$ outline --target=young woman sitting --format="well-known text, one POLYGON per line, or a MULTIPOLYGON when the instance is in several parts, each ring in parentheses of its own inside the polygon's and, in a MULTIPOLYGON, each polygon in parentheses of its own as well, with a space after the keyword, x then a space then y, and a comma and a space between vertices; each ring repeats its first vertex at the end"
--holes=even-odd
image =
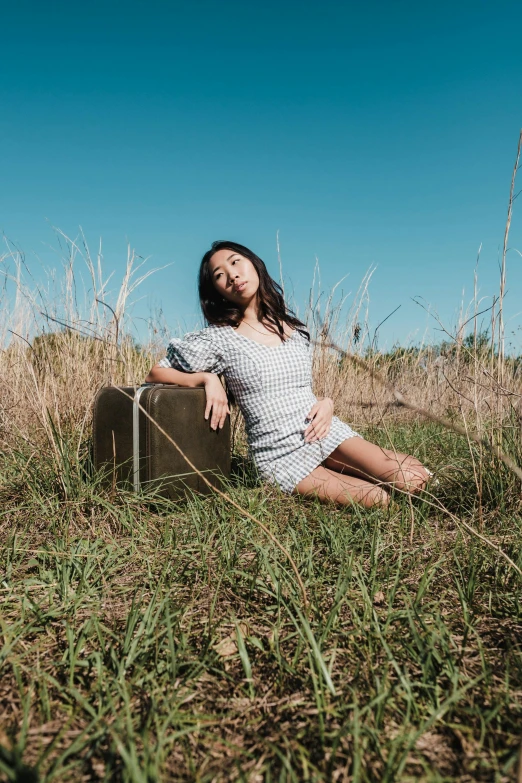
POLYGON ((312 391, 312 347, 305 327, 286 306, 281 288, 270 276, 263 261, 249 249, 235 242, 219 241, 202 258, 199 273, 199 297, 207 328, 170 341, 165 358, 150 371, 146 382, 171 383, 189 387, 204 386, 206 394, 206 417, 213 429, 222 427, 229 412, 228 396, 217 374, 223 374, 228 387, 244 416, 250 453, 262 477, 288 493, 296 493, 342 504, 358 503, 366 507, 387 505, 392 487, 405 492, 417 492, 425 486, 430 474, 416 458, 371 444, 334 415, 333 401, 329 398, 317 400, 312 391))

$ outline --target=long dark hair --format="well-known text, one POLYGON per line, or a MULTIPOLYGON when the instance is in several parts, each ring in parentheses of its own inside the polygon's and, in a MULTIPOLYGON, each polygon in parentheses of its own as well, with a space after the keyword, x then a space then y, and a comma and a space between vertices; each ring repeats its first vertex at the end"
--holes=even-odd
POLYGON ((219 326, 229 325, 236 328, 242 320, 242 311, 238 306, 221 295, 215 288, 209 268, 209 261, 216 252, 223 249, 228 249, 250 260, 255 268, 259 278, 258 301, 259 317, 266 325, 269 330, 279 335, 281 339, 285 339, 284 325, 286 324, 303 333, 309 340, 309 334, 305 326, 286 305, 281 286, 271 278, 263 261, 248 248, 238 243, 221 240, 213 242, 210 250, 206 252, 202 259, 199 272, 199 295, 202 312, 207 323, 219 326))

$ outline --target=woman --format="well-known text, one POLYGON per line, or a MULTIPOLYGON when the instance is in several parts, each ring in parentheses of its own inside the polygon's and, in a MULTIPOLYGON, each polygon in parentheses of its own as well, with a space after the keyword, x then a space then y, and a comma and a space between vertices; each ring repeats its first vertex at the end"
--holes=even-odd
POLYGON ((312 346, 305 327, 286 306, 280 286, 270 277, 262 260, 247 248, 234 242, 216 241, 202 259, 199 275, 199 297, 207 328, 170 341, 166 358, 155 365, 147 377, 147 382, 171 383, 189 387, 204 386, 206 394, 206 416, 213 430, 223 426, 229 411, 227 395, 217 374, 222 373, 244 417, 250 452, 262 477, 288 493, 296 493, 344 504, 359 503, 366 507, 388 505, 390 487, 411 493, 423 489, 430 474, 415 458, 379 447, 366 441, 333 414, 333 401, 328 398, 317 400, 311 389, 312 346))

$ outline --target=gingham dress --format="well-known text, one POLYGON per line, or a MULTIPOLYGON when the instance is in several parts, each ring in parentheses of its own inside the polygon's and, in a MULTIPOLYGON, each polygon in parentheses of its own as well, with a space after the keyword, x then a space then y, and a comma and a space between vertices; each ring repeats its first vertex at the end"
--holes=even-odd
POLYGON ((296 329, 288 339, 277 346, 262 345, 237 332, 230 326, 211 326, 200 331, 187 334, 183 339, 173 338, 169 343, 166 356, 159 364, 163 367, 189 372, 223 373, 245 420, 247 438, 250 452, 259 472, 264 479, 279 486, 285 493, 291 493, 296 485, 322 463, 341 442, 359 434, 334 416, 329 433, 320 441, 308 443, 304 439, 304 431, 308 425, 307 416, 317 400, 312 391, 312 348, 306 337, 296 329))

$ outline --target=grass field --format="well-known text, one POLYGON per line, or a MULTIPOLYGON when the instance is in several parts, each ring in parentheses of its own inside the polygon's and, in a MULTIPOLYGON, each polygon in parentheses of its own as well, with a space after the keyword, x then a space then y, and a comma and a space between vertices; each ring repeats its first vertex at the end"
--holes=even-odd
POLYGON ((237 506, 218 496, 194 497, 175 503, 153 496, 102 490, 88 460, 93 395, 102 384, 138 383, 161 352, 162 334, 139 350, 130 339, 124 304, 133 284, 131 270, 112 309, 103 306, 94 266, 85 258, 94 280, 86 305, 77 305, 72 261, 65 267, 64 296, 47 300, 46 321, 38 321, 42 301, 17 279, 19 298, 10 310, 6 302, 0 370, 2 405, 0 424, 0 775, 7 781, 322 781, 517 781, 522 732, 521 479, 490 451, 497 446, 522 465, 520 402, 522 375, 518 361, 498 356, 472 327, 468 340, 461 332, 444 347, 382 354, 364 350, 364 338, 353 327, 362 319, 357 305, 339 340, 346 350, 367 357, 367 370, 326 347, 332 335, 340 335, 333 304, 316 321, 316 391, 334 396, 337 413, 373 441, 414 454, 436 471, 441 484, 413 500, 398 494, 387 510, 342 509, 280 494, 240 471, 244 449, 241 425, 235 443, 237 470, 227 491, 237 506), (467 438, 397 405, 394 396, 370 371, 377 372, 416 404, 466 430, 467 438), (307 591, 307 607, 288 559, 238 506, 264 523, 292 556, 307 591))

